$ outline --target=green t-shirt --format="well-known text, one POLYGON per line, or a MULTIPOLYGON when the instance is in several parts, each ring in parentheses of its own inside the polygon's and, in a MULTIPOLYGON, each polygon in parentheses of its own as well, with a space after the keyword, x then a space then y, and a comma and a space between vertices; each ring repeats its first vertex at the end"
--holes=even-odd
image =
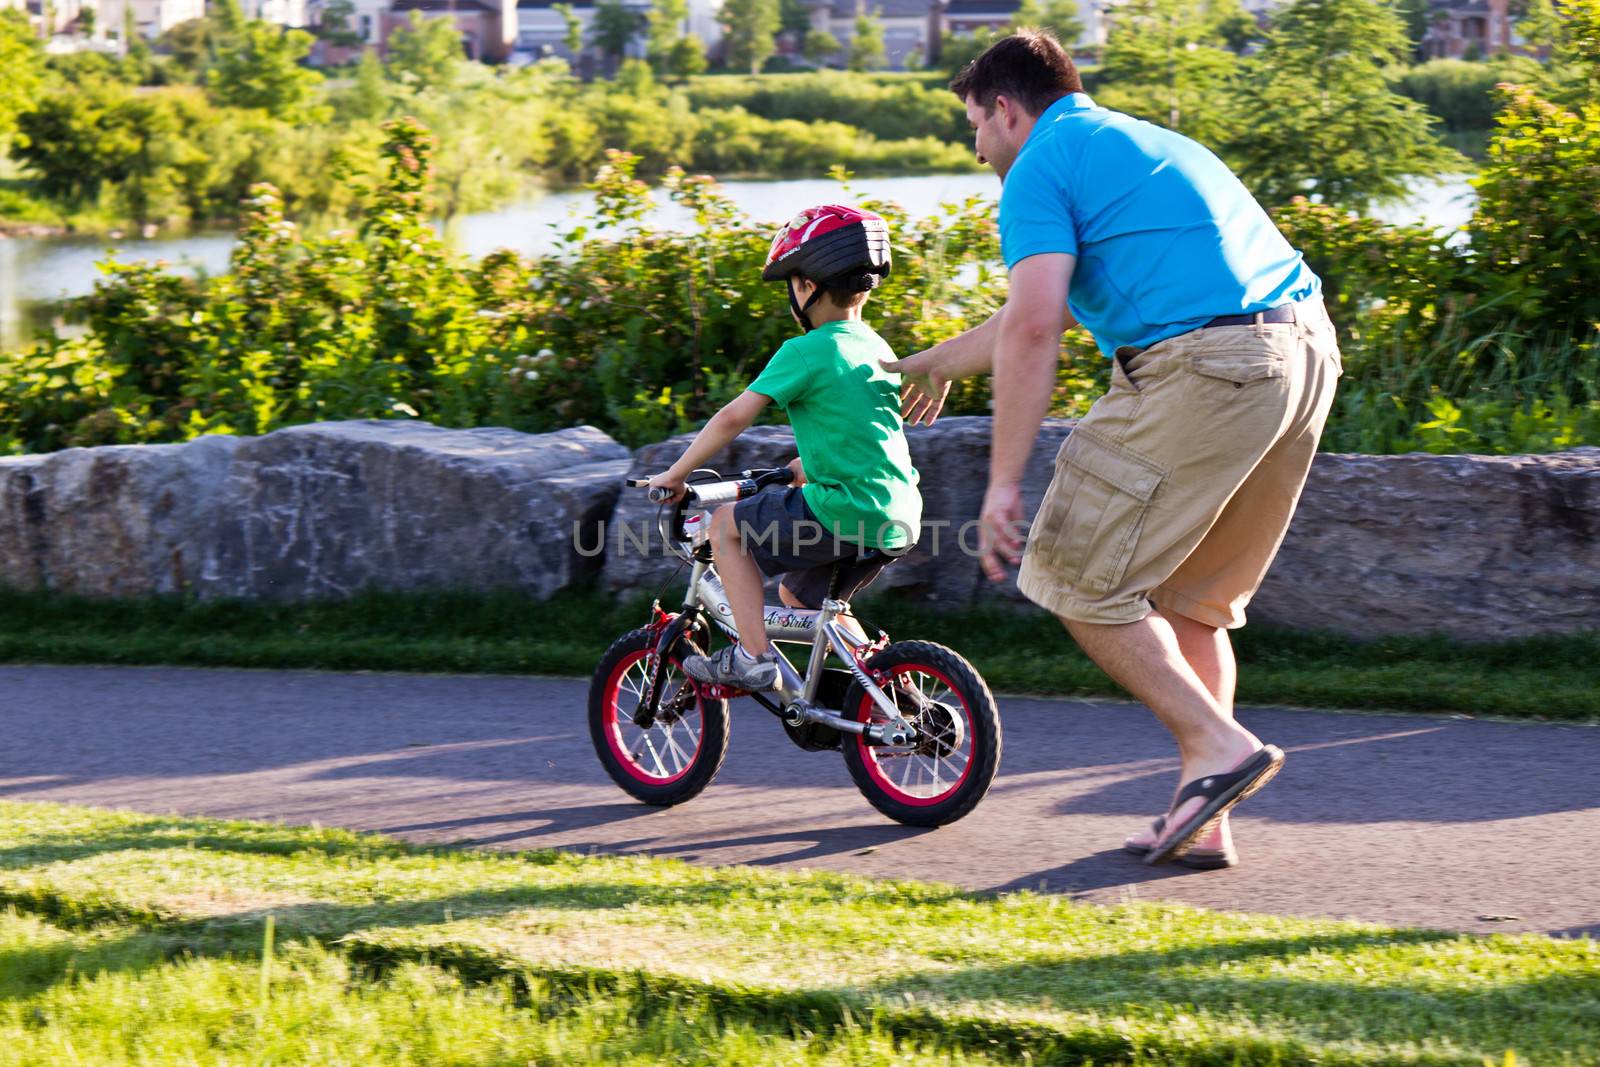
POLYGON ((818 519, 841 539, 883 549, 901 549, 915 540, 922 514, 917 472, 911 463, 900 412, 899 376, 883 371, 878 360, 895 358, 892 349, 863 321, 840 321, 825 324, 782 345, 749 389, 769 397, 787 412, 808 482, 802 488, 804 499, 818 519))

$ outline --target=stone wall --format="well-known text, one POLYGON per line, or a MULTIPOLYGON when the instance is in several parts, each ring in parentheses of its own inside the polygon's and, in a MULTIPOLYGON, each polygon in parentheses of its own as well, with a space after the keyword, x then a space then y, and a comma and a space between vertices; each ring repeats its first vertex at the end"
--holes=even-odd
POLYGON ((581 556, 574 544, 573 530, 597 529, 609 513, 631 461, 628 451, 600 431, 585 427, 534 436, 498 429, 451 431, 412 422, 342 422, 295 427, 257 438, 206 437, 183 445, 71 449, 49 455, 0 458, 0 495, 6 507, 0 527, 0 582, 12 587, 115 596, 191 591, 206 597, 289 599, 346 595, 367 586, 399 589, 516 587, 546 597, 594 571, 600 559, 581 556))
MULTIPOLYGON (((48 455, 0 458, 0 585, 123 597, 172 592, 278 599, 343 596, 362 588, 515 588, 540 597, 595 575, 612 592, 652 591, 677 568, 654 534, 655 509, 642 492, 621 489, 623 477, 661 471, 678 456, 687 436, 630 452, 593 427, 532 436, 499 429, 452 431, 414 422, 347 422, 298 427, 255 438, 208 437, 183 445, 72 449, 48 455)), ((1283 551, 1251 609, 1251 620, 1361 635, 1440 632, 1476 639, 1600 629, 1600 448, 1538 457, 1319 456, 1283 551)), ((924 492, 925 524, 920 545, 886 572, 875 589, 938 604, 997 598, 1023 603, 1013 586, 985 582, 970 551, 987 474, 989 422, 984 418, 947 418, 907 433, 924 492)), ((746 434, 711 464, 723 472, 786 463, 795 453, 788 429, 762 426, 746 434)), ((1045 425, 1027 470, 1023 494, 1029 514, 1037 506, 1071 423, 1052 421, 1045 425)))

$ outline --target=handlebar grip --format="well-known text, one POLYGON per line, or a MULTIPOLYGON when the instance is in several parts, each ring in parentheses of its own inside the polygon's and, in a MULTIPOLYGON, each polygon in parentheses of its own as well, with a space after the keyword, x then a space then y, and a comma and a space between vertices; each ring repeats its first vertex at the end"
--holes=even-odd
POLYGON ((667 501, 673 496, 673 491, 664 487, 649 489, 648 497, 651 502, 660 503, 667 501))

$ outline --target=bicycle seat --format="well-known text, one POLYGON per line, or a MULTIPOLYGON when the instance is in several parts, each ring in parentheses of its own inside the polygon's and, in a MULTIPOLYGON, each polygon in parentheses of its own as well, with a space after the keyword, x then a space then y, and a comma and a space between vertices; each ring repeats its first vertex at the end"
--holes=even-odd
POLYGON ((890 564, 902 558, 912 546, 908 545, 904 548, 892 551, 887 551, 877 548, 860 548, 853 559, 839 562, 862 566, 881 564, 890 564))

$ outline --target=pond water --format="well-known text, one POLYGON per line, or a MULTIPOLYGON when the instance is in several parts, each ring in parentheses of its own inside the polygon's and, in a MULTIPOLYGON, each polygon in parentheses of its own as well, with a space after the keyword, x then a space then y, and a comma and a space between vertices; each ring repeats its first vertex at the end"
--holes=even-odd
MULTIPOLYGON (((99 273, 95 265, 114 248, 122 261, 166 260, 176 269, 197 275, 225 273, 235 238, 231 231, 142 238, 77 237, 0 239, 0 351, 24 342, 60 299, 89 293, 99 273)), ((551 250, 556 235, 585 220, 592 204, 592 194, 581 190, 556 192, 502 210, 460 217, 444 225, 444 232, 457 249, 476 257, 502 247, 532 255, 551 250)), ((849 186, 855 197, 896 200, 917 218, 935 213, 940 204, 973 196, 997 197, 1000 185, 991 173, 854 179, 849 186)), ((838 183, 828 179, 780 181, 734 181, 723 187, 741 210, 757 221, 777 222, 802 206, 846 199, 847 191, 838 183)), ((1456 229, 1470 217, 1474 195, 1463 175, 1419 183, 1413 196, 1374 213, 1390 222, 1423 222, 1441 229, 1456 229)), ((650 221, 660 228, 681 229, 691 225, 691 214, 670 203, 660 203, 650 221)))

